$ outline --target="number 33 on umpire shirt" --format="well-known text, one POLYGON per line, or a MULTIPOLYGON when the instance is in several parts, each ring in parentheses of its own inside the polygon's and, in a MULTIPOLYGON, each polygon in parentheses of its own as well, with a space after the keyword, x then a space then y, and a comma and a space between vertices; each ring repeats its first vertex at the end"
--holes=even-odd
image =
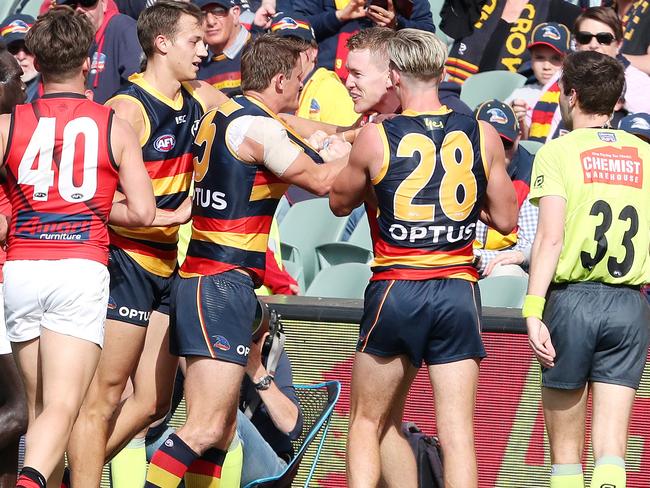
POLYGON ((597 128, 580 128, 541 147, 535 158, 530 195, 532 203, 536 204, 541 197, 555 195, 566 199, 566 209, 564 242, 553 282, 597 281, 612 284, 640 285, 650 281, 649 243, 650 237, 650 175, 644 171, 644 162, 650 164, 650 145, 634 136, 622 131, 597 128))

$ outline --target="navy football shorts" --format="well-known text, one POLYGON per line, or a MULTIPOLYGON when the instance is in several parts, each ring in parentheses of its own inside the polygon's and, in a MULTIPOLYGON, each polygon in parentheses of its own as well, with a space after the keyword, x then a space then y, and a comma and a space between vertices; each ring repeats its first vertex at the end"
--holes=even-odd
POLYGON ((432 279, 428 280, 383 280, 371 282, 366 289, 364 310, 356 351, 387 357, 406 355, 415 367, 420 367, 423 361, 427 365, 448 363, 470 358, 484 358, 486 354, 481 337, 480 308, 480 297, 477 284, 461 279, 432 279))
POLYGON ((152 273, 146 270, 125 252, 124 250, 111 246, 109 250, 109 259, 108 268, 110 275, 110 292, 107 313, 107 318, 140 326, 147 326, 153 310, 169 315, 170 296, 172 283, 176 278, 176 272, 169 277, 163 277, 152 273))
POLYGON ((179 278, 174 285, 171 313, 171 329, 170 340, 172 353, 181 356, 200 356, 235 363, 245 367, 252 338, 252 328, 257 306, 257 300, 252 279, 249 275, 233 270, 227 272, 206 276, 187 278, 179 278))

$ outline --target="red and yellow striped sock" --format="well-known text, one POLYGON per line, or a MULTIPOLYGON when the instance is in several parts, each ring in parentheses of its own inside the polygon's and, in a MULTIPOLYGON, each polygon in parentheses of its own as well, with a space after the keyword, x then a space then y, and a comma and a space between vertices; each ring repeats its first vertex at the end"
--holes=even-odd
POLYGON ((182 439, 175 434, 171 434, 159 449, 154 454, 151 461, 146 479, 145 488, 177 488, 184 475, 188 468, 198 456, 182 439))
POLYGON ((207 451, 199 458, 194 461, 185 474, 185 484, 186 488, 219 488, 222 472, 222 467, 226 456, 226 452, 215 448, 212 448, 207 451))

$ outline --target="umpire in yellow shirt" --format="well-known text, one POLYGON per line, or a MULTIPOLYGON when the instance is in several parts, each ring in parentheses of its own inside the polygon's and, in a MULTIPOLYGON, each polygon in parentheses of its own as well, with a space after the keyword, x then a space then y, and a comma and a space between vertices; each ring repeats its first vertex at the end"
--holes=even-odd
POLYGON ((291 17, 280 12, 274 18, 270 30, 273 34, 294 39, 302 51, 301 57, 303 73, 302 77, 303 85, 299 101, 299 107, 295 114, 299 117, 315 121, 341 126, 351 126, 359 119, 360 115, 354 111, 354 104, 345 86, 336 73, 323 67, 316 69, 318 49, 313 30, 308 21, 291 17))
POLYGON ((560 105, 563 122, 572 132, 546 144, 536 155, 532 178, 531 201, 539 206, 539 222, 532 252, 529 285, 523 311, 527 323, 529 342, 542 368, 542 400, 551 453, 551 488, 584 488, 581 460, 584 446, 586 408, 589 389, 592 393, 593 412, 591 437, 596 464, 590 487, 624 488, 626 484, 625 458, 628 427, 634 399, 645 365, 650 334, 650 307, 638 289, 650 279, 649 239, 650 219, 650 168, 643 168, 650 159, 650 145, 623 131, 609 129, 608 123, 625 83, 623 66, 615 59, 593 51, 572 53, 565 59, 560 84, 560 105))

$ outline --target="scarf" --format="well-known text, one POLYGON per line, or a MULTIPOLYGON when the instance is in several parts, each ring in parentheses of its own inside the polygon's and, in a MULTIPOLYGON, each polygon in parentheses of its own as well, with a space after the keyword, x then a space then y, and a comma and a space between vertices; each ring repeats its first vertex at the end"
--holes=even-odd
POLYGON ((559 104, 560 90, 558 81, 554 81, 542 94, 540 98, 534 107, 531 118, 531 124, 529 132, 529 140, 537 141, 543 143, 545 142, 550 130, 554 114, 559 104))

